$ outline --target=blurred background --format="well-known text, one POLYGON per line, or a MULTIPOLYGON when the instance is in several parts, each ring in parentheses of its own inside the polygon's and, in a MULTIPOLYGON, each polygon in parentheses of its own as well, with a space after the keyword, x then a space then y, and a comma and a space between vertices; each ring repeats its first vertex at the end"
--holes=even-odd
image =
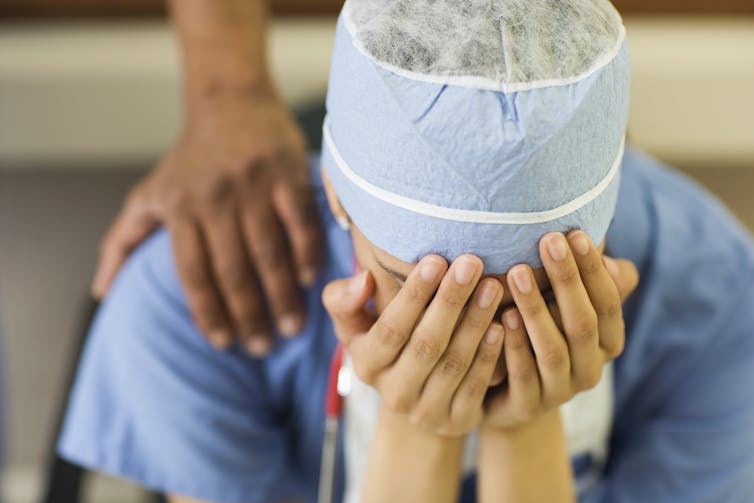
MULTIPOLYGON (((40 496, 55 428, 86 315, 89 282, 94 269, 98 241, 132 185, 174 140, 180 127, 180 72, 175 43, 160 0, 0 0, 0 305, 5 334, 3 344, 6 397, 6 461, 1 481, 3 502, 35 502, 40 496)), ((754 230, 754 0, 614 0, 625 17, 632 55, 633 77, 630 142, 689 174, 722 198, 748 227, 754 230)), ((338 0, 272 0, 274 18, 270 28, 270 62, 284 97, 308 129, 312 146, 317 148, 338 0)), ((98 476, 87 488, 90 502, 138 502, 142 496, 135 488, 98 476)))

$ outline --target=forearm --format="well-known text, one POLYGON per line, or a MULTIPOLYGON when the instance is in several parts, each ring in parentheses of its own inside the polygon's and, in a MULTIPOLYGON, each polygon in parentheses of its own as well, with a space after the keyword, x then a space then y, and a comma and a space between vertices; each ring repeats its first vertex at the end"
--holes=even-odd
POLYGON ((184 72, 184 93, 189 104, 228 89, 245 92, 259 90, 269 92, 271 87, 266 58, 266 34, 267 8, 265 0, 167 0, 177 30, 181 48, 184 72))
POLYGON ((365 485, 363 501, 367 503, 428 501, 441 503, 457 501, 461 472, 461 460, 464 442, 464 437, 442 437, 410 424, 404 415, 396 414, 382 408, 371 450, 365 485))
POLYGON ((576 501, 570 462, 566 445, 565 435, 559 413, 556 409, 532 423, 509 430, 485 429, 481 431, 478 486, 480 502, 522 501, 547 503, 576 501))

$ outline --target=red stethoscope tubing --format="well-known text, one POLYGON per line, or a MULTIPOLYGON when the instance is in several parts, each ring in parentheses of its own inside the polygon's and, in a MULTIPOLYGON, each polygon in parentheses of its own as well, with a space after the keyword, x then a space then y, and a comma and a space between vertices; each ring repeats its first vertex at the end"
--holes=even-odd
POLYGON ((333 490, 335 475, 335 469, 338 438, 338 431, 343 405, 343 398, 338 389, 338 380, 342 365, 343 355, 343 349, 341 345, 337 344, 330 363, 325 401, 325 424, 320 471, 318 498, 317 503, 333 503, 333 490))

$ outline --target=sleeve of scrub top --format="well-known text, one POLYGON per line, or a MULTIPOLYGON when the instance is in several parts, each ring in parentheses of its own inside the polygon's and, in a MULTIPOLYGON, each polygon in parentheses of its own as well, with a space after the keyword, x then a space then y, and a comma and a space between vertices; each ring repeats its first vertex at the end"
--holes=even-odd
POLYGON ((291 447, 281 402, 271 397, 262 360, 256 360, 239 351, 219 352, 209 346, 192 322, 173 264, 169 236, 162 230, 141 247, 128 262, 100 310, 93 326, 78 373, 59 446, 62 457, 86 467, 129 479, 162 492, 217 502, 248 503, 289 499, 297 495, 291 470, 291 447))
POLYGON ((705 347, 695 355, 695 364, 679 378, 675 390, 658 409, 630 427, 631 434, 620 440, 611 453, 605 479, 582 501, 619 503, 628 502, 699 503, 742 503, 754 501, 754 288, 754 274, 742 271, 741 275, 727 294, 729 300, 717 330, 711 331, 706 340, 705 347))

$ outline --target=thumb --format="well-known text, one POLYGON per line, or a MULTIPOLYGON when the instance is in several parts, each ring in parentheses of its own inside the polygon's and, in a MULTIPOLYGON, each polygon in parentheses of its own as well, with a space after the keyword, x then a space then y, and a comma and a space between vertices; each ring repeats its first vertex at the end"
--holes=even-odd
POLYGON ((332 318, 336 335, 343 344, 348 346, 353 336, 366 332, 376 320, 375 315, 367 309, 366 304, 373 294, 374 286, 374 280, 367 269, 352 277, 333 281, 326 285, 322 294, 322 303, 332 318))
POLYGON ((100 246, 97 268, 91 287, 92 295, 99 300, 105 295, 118 271, 126 260, 130 253, 160 225, 161 221, 145 199, 143 191, 135 189, 129 197, 120 213, 108 231, 100 246))
POLYGON ((615 259, 607 256, 603 256, 603 261, 608 272, 618 288, 621 302, 625 302, 626 300, 637 287, 639 282, 639 274, 637 268, 631 261, 623 259, 615 259))

